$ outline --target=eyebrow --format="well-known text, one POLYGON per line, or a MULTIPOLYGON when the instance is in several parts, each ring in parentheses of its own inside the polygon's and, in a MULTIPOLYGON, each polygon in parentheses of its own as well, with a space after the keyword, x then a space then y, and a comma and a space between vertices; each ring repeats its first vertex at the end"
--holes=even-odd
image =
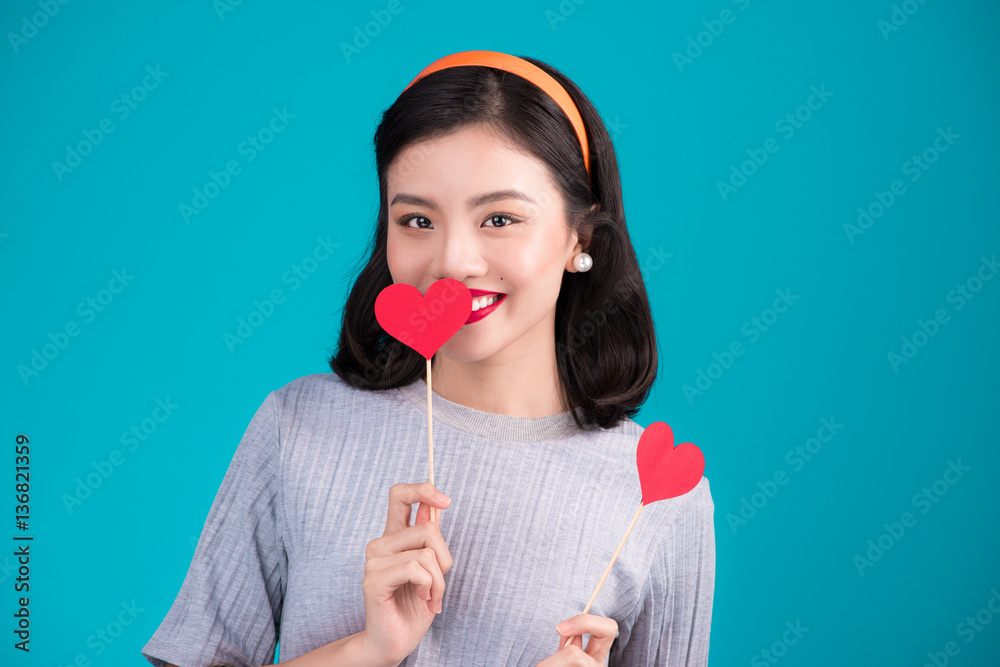
MULTIPOLYGON (((470 198, 467 203, 468 208, 475 208, 486 204, 508 199, 518 199, 534 204, 534 200, 524 193, 518 190, 512 189, 506 189, 492 192, 470 198)), ((434 210, 439 210, 433 201, 414 195, 406 193, 398 193, 393 198, 390 206, 400 203, 404 203, 421 206, 434 210)))

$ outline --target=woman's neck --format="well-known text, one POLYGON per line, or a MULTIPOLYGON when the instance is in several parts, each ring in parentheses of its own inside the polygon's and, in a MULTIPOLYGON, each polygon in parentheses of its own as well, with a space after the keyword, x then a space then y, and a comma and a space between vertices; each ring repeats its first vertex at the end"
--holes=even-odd
POLYGON ((468 363, 455 361, 437 354, 432 362, 431 390, 452 402, 485 412, 523 418, 537 418, 568 412, 569 407, 554 358, 551 364, 506 364, 502 366, 492 366, 485 362, 468 363))

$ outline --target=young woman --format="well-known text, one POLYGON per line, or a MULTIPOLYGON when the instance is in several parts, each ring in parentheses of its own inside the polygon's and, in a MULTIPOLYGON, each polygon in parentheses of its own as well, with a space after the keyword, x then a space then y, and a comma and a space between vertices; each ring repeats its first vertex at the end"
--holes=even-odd
POLYGON ((643 427, 632 421, 657 376, 656 342, 647 294, 627 231, 616 154, 603 122, 585 94, 558 70, 536 59, 479 51, 448 55, 425 69, 384 113, 374 137, 381 201, 372 251, 346 301, 338 352, 329 360, 333 373, 301 377, 266 396, 241 441, 211 509, 179 596, 142 653, 155 665, 270 665, 278 639, 281 665, 542 665, 706 665, 715 579, 714 507, 706 477, 684 496, 651 504, 643 513, 588 614, 581 614, 641 499, 634 454, 643 427), (423 293, 442 277, 461 281, 475 296, 472 316, 432 359, 435 487, 427 483, 426 359, 383 332, 374 315, 374 299, 390 283, 410 283, 423 293))

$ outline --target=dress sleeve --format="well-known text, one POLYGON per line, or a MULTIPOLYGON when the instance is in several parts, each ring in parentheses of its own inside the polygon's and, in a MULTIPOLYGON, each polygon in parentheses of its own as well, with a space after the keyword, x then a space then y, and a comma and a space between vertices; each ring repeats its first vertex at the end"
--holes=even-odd
POLYGON ((272 664, 279 634, 282 605, 287 579, 287 561, 279 520, 279 435, 276 397, 272 391, 255 413, 238 446, 213 502, 182 586, 168 613, 141 652, 155 667, 162 667, 168 662, 183 667, 236 666, 245 667, 272 664))
POLYGON ((707 478, 703 478, 689 494, 690 498, 673 523, 653 562, 639 604, 624 622, 619 624, 619 634, 609 653, 609 667, 687 667, 707 665, 715 578, 714 506, 707 478))

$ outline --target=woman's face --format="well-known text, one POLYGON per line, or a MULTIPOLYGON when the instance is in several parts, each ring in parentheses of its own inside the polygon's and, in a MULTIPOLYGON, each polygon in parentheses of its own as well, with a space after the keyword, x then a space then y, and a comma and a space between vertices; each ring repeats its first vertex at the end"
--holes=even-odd
POLYGON ((492 312, 479 321, 466 324, 440 349, 442 354, 457 361, 470 362, 484 360, 504 350, 496 360, 505 363, 528 360, 553 349, 555 307, 564 270, 575 271, 572 258, 582 250, 566 223, 561 195, 540 159, 507 147, 481 126, 469 126, 454 133, 407 147, 390 166, 387 176, 388 215, 387 260, 393 282, 411 284, 425 294, 430 285, 443 277, 458 280, 467 287, 506 295, 492 312))

